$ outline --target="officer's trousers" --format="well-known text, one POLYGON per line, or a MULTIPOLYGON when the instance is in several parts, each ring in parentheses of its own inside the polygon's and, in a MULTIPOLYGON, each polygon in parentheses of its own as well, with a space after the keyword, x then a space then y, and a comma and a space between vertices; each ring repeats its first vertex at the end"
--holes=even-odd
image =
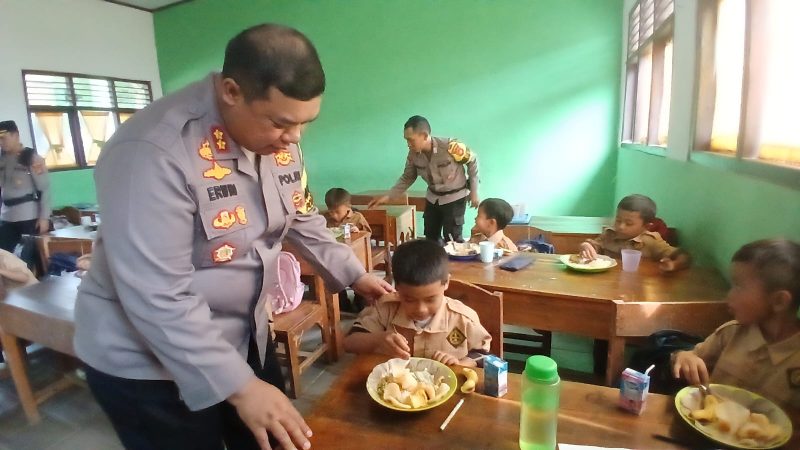
POLYGON ((451 234, 456 242, 463 242, 463 232, 464 218, 466 207, 467 197, 446 204, 432 203, 426 200, 426 206, 423 214, 424 224, 424 232, 426 239, 432 240, 442 243, 443 239, 448 240, 451 234))

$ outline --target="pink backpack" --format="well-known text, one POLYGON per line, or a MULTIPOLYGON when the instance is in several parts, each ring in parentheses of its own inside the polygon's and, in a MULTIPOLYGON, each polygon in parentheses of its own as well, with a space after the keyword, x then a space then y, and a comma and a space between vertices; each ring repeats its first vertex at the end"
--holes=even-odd
POLYGON ((278 314, 288 312, 297 308, 302 300, 305 287, 300 278, 301 273, 299 263, 292 253, 286 252, 280 252, 277 263, 277 268, 278 282, 271 293, 269 293, 273 314, 278 314))

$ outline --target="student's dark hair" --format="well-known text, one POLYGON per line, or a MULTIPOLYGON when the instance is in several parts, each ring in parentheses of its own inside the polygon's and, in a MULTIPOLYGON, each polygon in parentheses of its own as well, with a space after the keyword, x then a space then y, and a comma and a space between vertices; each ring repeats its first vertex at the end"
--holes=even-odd
POLYGON ((392 269, 396 284, 403 284, 413 286, 424 286, 438 281, 444 284, 448 281, 449 273, 447 252, 437 242, 425 239, 419 239, 405 242, 396 248, 392 260, 392 269))
POLYGON ((229 41, 226 48, 222 74, 225 78, 231 78, 239 84, 247 101, 267 98, 269 88, 273 86, 285 95, 297 100, 306 101, 321 95, 325 88, 325 75, 316 49, 307 37, 295 29, 280 25, 266 23, 249 28, 241 32, 229 41))
POLYGON ((793 301, 796 306, 800 306, 800 244, 786 239, 766 239, 749 243, 740 248, 732 257, 732 262, 745 263, 750 264, 754 269, 759 280, 763 282, 767 292, 774 292, 780 290, 787 290, 792 296, 793 301))
POLYGON ((479 210, 483 211, 487 218, 493 219, 497 222, 498 230, 502 230, 506 227, 513 217, 514 211, 510 204, 504 200, 499 198, 487 198, 480 203, 479 210))
POLYGON ((325 197, 325 203, 328 209, 336 208, 341 205, 350 205, 351 199, 351 195, 346 189, 340 188, 332 188, 326 192, 325 197))
POLYGON ((657 209, 656 204, 651 198, 640 194, 634 194, 624 197, 618 204, 617 209, 628 211, 637 212, 639 213, 645 224, 652 222, 655 218, 657 209))
POLYGON ((409 118, 404 125, 404 130, 410 128, 415 132, 425 132, 429 134, 431 133, 431 126, 426 118, 418 115, 416 115, 409 118))

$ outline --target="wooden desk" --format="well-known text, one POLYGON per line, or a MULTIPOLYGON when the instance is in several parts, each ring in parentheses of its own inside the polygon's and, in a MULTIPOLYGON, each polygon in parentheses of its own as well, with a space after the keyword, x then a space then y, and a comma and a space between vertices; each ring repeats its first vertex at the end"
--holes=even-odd
MULTIPOLYGON (((425 210, 426 202, 426 190, 410 190, 400 196, 395 198, 392 198, 388 201, 392 204, 406 204, 414 206, 416 210, 422 212, 425 210)), ((351 195, 351 202, 354 204, 368 204, 374 197, 388 194, 386 190, 367 190, 365 191, 361 191, 351 195)))
POLYGON ((450 273, 453 278, 475 284, 491 291, 503 291, 504 318, 506 323, 538 329, 571 333, 610 341, 607 353, 606 384, 612 385, 623 369, 623 353, 626 337, 642 337, 663 329, 676 329, 702 336, 709 334, 719 325, 730 319, 725 298, 729 286, 715 269, 694 267, 676 273, 661 274, 655 261, 643 260, 637 273, 621 272, 621 264, 603 273, 581 273, 568 270, 558 259, 558 255, 535 254, 536 261, 524 269, 513 273, 497 268, 498 262, 487 264, 477 262, 450 262, 450 273))
MULTIPOLYGON (((343 354, 343 338, 340 323, 340 314, 338 292, 330 292, 314 268, 288 241, 283 241, 283 250, 293 253, 300 264, 302 276, 314 277, 313 287, 325 290, 318 296, 325 301, 332 341, 331 350, 331 359, 335 361, 343 354)), ((370 233, 366 232, 352 233, 350 241, 345 243, 350 246, 356 256, 362 264, 368 273, 372 266, 372 255, 370 237, 370 233)))
MULTIPOLYGON (((520 375, 509 373, 509 393, 500 399, 476 393, 465 395, 457 391, 447 403, 428 411, 416 413, 398 412, 382 407, 372 400, 365 388, 366 379, 374 366, 386 360, 386 356, 360 355, 344 372, 323 397, 306 420, 314 434, 311 440, 312 448, 390 448, 437 449, 454 448, 477 449, 519 449, 520 375), (438 428, 461 397, 466 401, 444 431, 438 428)), ((649 394, 647 407, 640 417, 617 409, 618 389, 570 382, 562 382, 558 428, 558 441, 562 443, 648 449, 677 449, 685 447, 655 439, 654 434, 667 436, 680 441, 690 448, 713 447, 705 439, 682 422, 675 411, 672 397, 656 394, 649 394)), ((482 375, 477 391, 482 392, 482 375)), ((459 387, 465 378, 459 374, 459 387)))
MULTIPOLYGON (((404 242, 416 238, 415 206, 411 205, 381 205, 371 209, 386 211, 386 215, 389 218, 387 230, 376 230, 374 227, 381 225, 370 223, 373 228, 373 234, 385 236, 395 247, 404 242)), ((362 212, 367 209, 366 204, 362 205, 355 205, 354 203, 353 208, 362 212)))
POLYGON ((63 239, 74 239, 95 240, 97 236, 97 231, 88 229, 88 228, 81 225, 77 225, 56 230, 49 232, 47 236, 63 239))
POLYGON ((37 405, 72 383, 67 380, 60 380, 38 392, 34 393, 30 385, 25 366, 24 347, 20 342, 20 338, 31 341, 65 354, 75 356, 73 347, 74 325, 74 308, 80 279, 69 274, 62 277, 52 277, 43 279, 40 283, 11 291, 4 300, 0 301, 0 337, 16 389, 25 413, 30 423, 34 424, 41 421, 37 405))
POLYGON ((533 239, 543 234, 547 241, 554 245, 556 253, 564 254, 577 253, 581 243, 587 239, 596 237, 600 234, 604 226, 613 226, 614 218, 606 217, 558 216, 532 216, 527 225, 518 224, 510 225, 504 230, 506 235, 516 242, 528 239, 533 239))

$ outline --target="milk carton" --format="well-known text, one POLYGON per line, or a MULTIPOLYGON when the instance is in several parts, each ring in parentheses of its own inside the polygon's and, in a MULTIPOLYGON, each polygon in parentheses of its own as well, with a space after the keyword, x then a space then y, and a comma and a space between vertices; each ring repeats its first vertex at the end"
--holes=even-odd
POLYGON ((491 396, 500 397, 504 396, 507 392, 508 388, 507 383, 508 365, 507 361, 503 360, 496 356, 492 355, 486 355, 484 359, 484 393, 491 396))
POLYGON ((639 372, 630 368, 626 368, 622 374, 620 382, 620 391, 619 406, 635 414, 640 415, 645 407, 647 395, 649 391, 650 377, 648 374, 639 372))

